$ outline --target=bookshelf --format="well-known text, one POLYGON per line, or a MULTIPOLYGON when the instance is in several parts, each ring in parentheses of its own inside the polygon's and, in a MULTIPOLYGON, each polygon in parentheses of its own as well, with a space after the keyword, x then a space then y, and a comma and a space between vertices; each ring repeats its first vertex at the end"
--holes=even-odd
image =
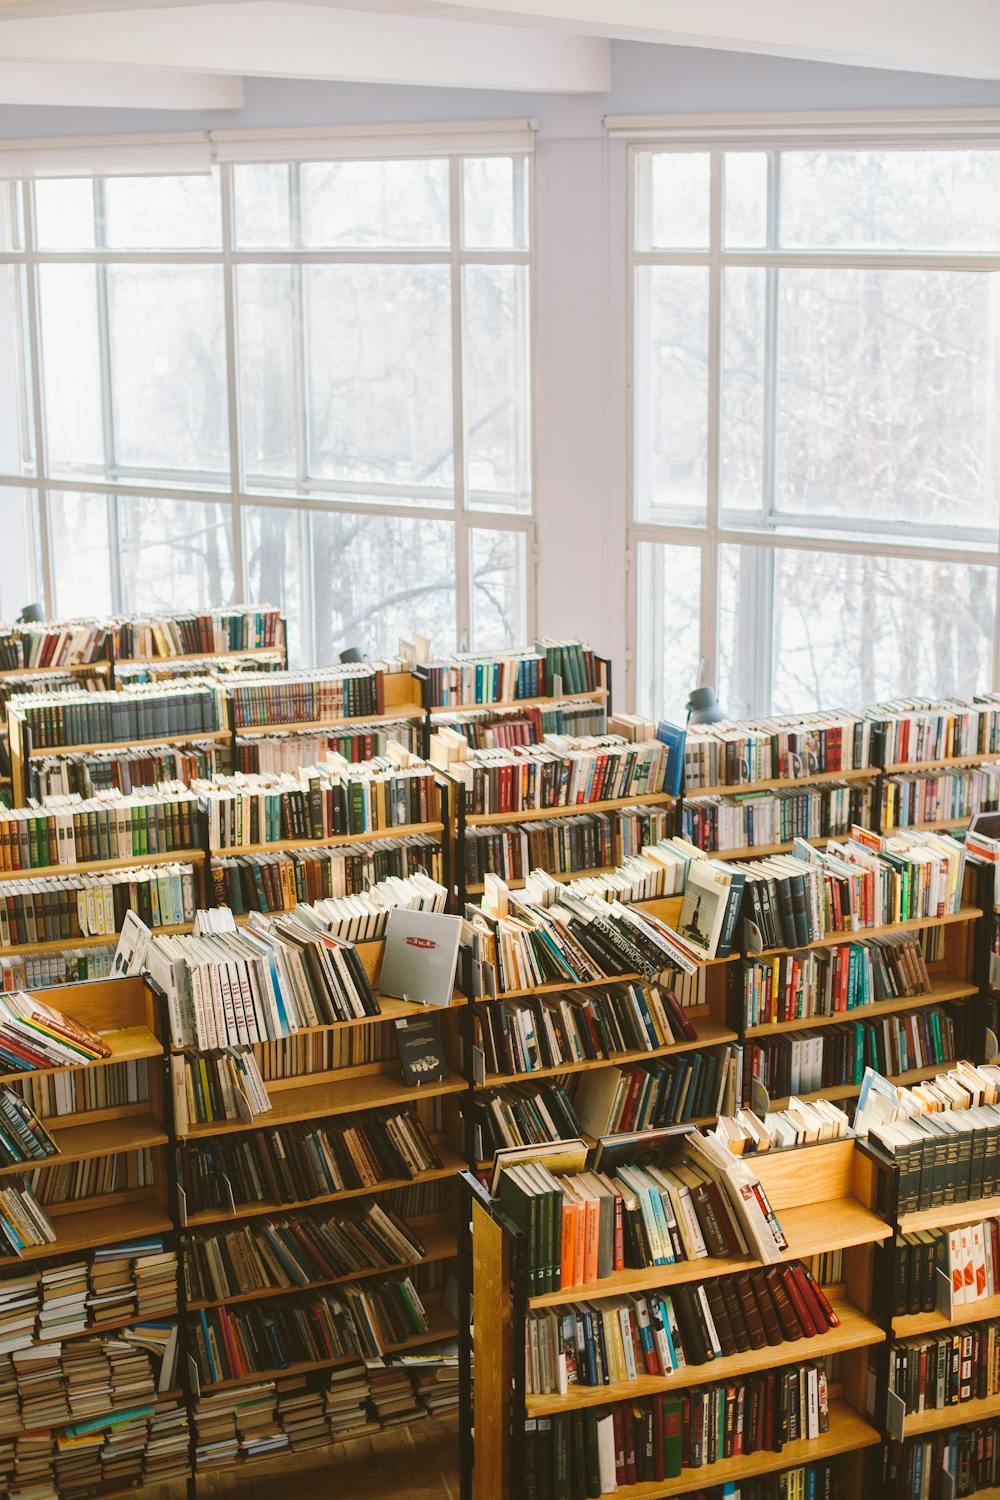
POLYGON ((888 1336, 877 1315, 873 1278, 875 1247, 891 1236, 891 1228, 875 1210, 874 1168, 848 1138, 754 1158, 754 1168, 789 1242, 782 1262, 837 1250, 842 1253, 843 1282, 826 1290, 841 1323, 817 1336, 730 1355, 666 1376, 643 1375, 619 1385, 569 1384, 566 1394, 535 1396, 525 1393, 527 1317, 534 1309, 617 1303, 628 1294, 738 1275, 756 1262, 748 1259, 680 1261, 668 1266, 614 1272, 598 1282, 534 1296, 529 1292, 527 1237, 516 1228, 472 1173, 462 1174, 462 1290, 475 1300, 475 1325, 463 1343, 466 1373, 475 1363, 475 1385, 463 1386, 462 1428, 475 1436, 462 1446, 464 1493, 476 1500, 511 1500, 530 1491, 541 1448, 529 1459, 529 1436, 569 1414, 718 1383, 737 1384, 748 1375, 836 1355, 827 1430, 815 1438, 790 1441, 778 1453, 766 1448, 682 1471, 676 1476, 619 1485, 616 1494, 653 1500, 692 1492, 704 1484, 735 1483, 802 1464, 836 1457, 844 1491, 862 1493, 865 1454, 881 1442, 880 1430, 864 1410, 870 1370, 888 1336))

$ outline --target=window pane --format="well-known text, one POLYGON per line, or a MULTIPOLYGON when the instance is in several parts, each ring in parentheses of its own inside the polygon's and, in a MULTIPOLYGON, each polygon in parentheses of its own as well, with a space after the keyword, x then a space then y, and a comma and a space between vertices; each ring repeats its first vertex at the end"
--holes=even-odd
POLYGON ((526 535, 522 532, 476 529, 471 531, 471 573, 472 579, 471 650, 476 651, 519 649, 527 640, 526 535))
POLYGON ((40 179, 34 183, 35 217, 35 238, 39 248, 46 250, 92 249, 96 244, 95 231, 94 181, 88 177, 63 179, 40 179))
POLYGON ((289 620, 293 654, 302 648, 304 602, 312 594, 313 659, 321 663, 333 661, 346 646, 357 646, 364 657, 396 652, 399 639, 417 633, 429 636, 435 653, 455 650, 455 574, 454 529, 451 523, 325 511, 275 511, 262 507, 246 512, 249 595, 279 603, 289 620))
POLYGON ((767 155, 762 152, 730 152, 725 155, 724 223, 725 243, 732 248, 763 248, 767 241, 767 155))
POLYGON ((684 723, 688 696, 698 682, 700 650, 700 548, 642 542, 637 548, 637 709, 644 714, 684 723))
POLYGON ((1000 250, 1000 150, 980 148, 965 150, 823 151, 781 152, 780 243, 788 248, 992 252, 1000 250))
MULTIPOLYGON (((791 712, 833 706, 854 707, 896 695, 918 696, 971 695, 990 686, 995 609, 996 576, 994 567, 855 555, 805 552, 779 548, 775 550, 773 592, 775 612, 771 712, 791 712)), ((728 623, 720 611, 720 642, 738 637, 738 610, 756 607, 739 595, 754 578, 737 554, 761 549, 724 547, 720 596, 733 604, 728 623)), ((721 700, 729 713, 746 700, 746 667, 731 657, 721 700)), ((768 711, 767 703, 751 702, 751 712, 768 711)))
POLYGON ((531 477, 529 369, 529 334, 530 322, 527 266, 466 266, 463 271, 466 456, 470 503, 482 507, 528 511, 531 503, 531 477))
POLYGON ((109 515, 111 500, 104 496, 52 492, 48 498, 50 536, 58 539, 58 544, 50 548, 55 590, 54 609, 56 615, 70 618, 112 613, 113 609, 110 562, 111 554, 109 515))
POLYGON ((440 503, 450 501, 453 487, 450 296, 448 268, 441 266, 343 265, 304 268, 310 472, 333 481, 403 486, 411 496, 424 494, 440 503))
POLYGON ((300 268, 280 265, 242 265, 237 268, 237 302, 241 419, 244 464, 248 486, 260 488, 294 481, 304 463, 304 420, 299 416, 301 389, 301 326, 297 315, 300 268))
POLYGON ((663 151, 639 153, 637 165, 637 247, 641 250, 674 249, 707 249, 709 242, 710 153, 706 152, 663 151))
POLYGON ((290 201, 290 179, 293 168, 286 163, 239 165, 233 166, 234 230, 236 244, 242 248, 290 248, 295 242, 292 233, 290 201))
POLYGON ((528 218, 528 159, 524 157, 498 156, 462 159, 463 196, 463 236, 465 248, 474 250, 527 249, 529 241, 528 218))
POLYGON ((5 251, 17 250, 23 248, 22 188, 20 182, 0 181, 0 250, 5 251))
POLYGON ((639 520, 655 520, 683 512, 686 519, 704 520, 707 490, 708 316, 708 273, 706 268, 645 266, 636 270, 634 424, 635 438, 637 511, 639 520))
POLYGON ((35 455, 30 353, 27 322, 26 273, 23 267, 0 267, 0 472, 11 475, 34 473, 35 455))
POLYGON ((78 471, 84 468, 103 471, 104 459, 100 350, 98 330, 96 269, 88 266, 62 265, 41 265, 39 271, 43 374, 43 391, 49 463, 54 472, 78 471))
POLYGON ((446 249, 450 243, 449 164, 445 158, 388 161, 366 160, 302 164, 300 169, 302 245, 306 248, 446 249))
POLYGON ((837 269, 780 271, 776 389, 776 505, 781 512, 880 523, 898 532, 910 532, 913 523, 980 529, 989 545, 996 546, 998 514, 997 460, 1000 414, 995 388, 1000 331, 1000 281, 987 273, 837 269))
POLYGON ((234 600, 234 584, 230 505, 188 501, 123 497, 117 498, 124 610, 162 609, 166 611, 221 606, 234 600))
POLYGON ((719 435, 721 504, 724 510, 760 512, 764 491, 765 296, 767 272, 758 268, 726 268, 723 273, 722 400, 719 435))
POLYGON ((208 483, 228 482, 228 431, 222 272, 220 267, 202 265, 177 267, 118 265, 107 267, 111 377, 117 469, 179 471, 208 483))
POLYGON ((28 603, 41 601, 40 571, 38 564, 36 527, 38 498, 33 491, 2 487, 0 491, 0 524, 4 544, 0 551, 0 618, 6 621, 14 620, 28 603))
POLYGON ((173 176, 109 177, 98 183, 99 202, 103 196, 103 242, 108 248, 141 250, 145 249, 188 250, 221 248, 221 207, 219 173, 215 168, 210 173, 173 176))

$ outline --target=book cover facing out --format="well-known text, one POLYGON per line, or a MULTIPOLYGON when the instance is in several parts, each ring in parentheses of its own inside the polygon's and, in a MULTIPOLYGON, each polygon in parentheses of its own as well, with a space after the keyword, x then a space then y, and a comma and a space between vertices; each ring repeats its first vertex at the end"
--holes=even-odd
POLYGON ((447 1071, 441 1033, 440 1017, 434 1014, 396 1019, 395 1024, 396 1039, 405 1083, 410 1086, 442 1081, 447 1071))
POLYGON ((387 918, 385 947, 378 987, 381 993, 421 1004, 444 1007, 451 1004, 462 923, 461 917, 441 913, 393 908, 387 918))

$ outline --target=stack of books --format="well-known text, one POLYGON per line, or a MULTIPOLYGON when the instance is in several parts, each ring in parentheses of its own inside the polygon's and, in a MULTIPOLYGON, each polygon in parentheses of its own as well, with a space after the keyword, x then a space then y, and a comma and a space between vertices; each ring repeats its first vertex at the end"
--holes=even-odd
POLYGON ((369 1405, 370 1389, 370 1371, 362 1364, 353 1364, 328 1372, 324 1394, 324 1409, 331 1439, 346 1440, 370 1435, 381 1430, 381 1423, 373 1416, 369 1405))
POLYGON ((111 1056, 111 1049, 101 1036, 80 1022, 24 991, 14 991, 0 995, 0 1065, 8 1072, 78 1065, 111 1056))
POLYGON ((899 1216, 946 1203, 974 1202, 1000 1192, 1000 1068, 961 1061, 954 1069, 907 1088, 893 1086, 884 1079, 866 1079, 859 1106, 857 1126, 897 1162, 899 1169, 897 1212, 899 1216))
POLYGON ((54 1227, 39 1205, 29 1188, 15 1179, 6 1179, 0 1187, 0 1255, 7 1257, 19 1257, 25 1249, 55 1243, 56 1235, 54 1227))
POLYGON ((293 914, 304 925, 356 943, 383 939, 389 912, 396 909, 445 912, 448 900, 447 888, 421 870, 402 877, 390 876, 354 893, 307 904, 299 902, 293 914))
POLYGON ((59 1148, 20 1092, 0 1083, 0 1165, 5 1166, 40 1161, 57 1154, 59 1148))
POLYGON ((192 1405, 192 1418, 196 1442, 195 1465, 198 1472, 227 1465, 241 1458, 265 1457, 289 1447, 289 1439, 277 1423, 277 1394, 274 1380, 250 1382, 237 1388, 199 1394, 192 1405))
POLYGON ((740 1108, 732 1115, 720 1116, 711 1133, 729 1150, 738 1155, 753 1154, 772 1149, 791 1149, 810 1142, 840 1139, 850 1135, 850 1122, 846 1113, 831 1102, 822 1098, 810 1101, 791 1097, 784 1109, 768 1111, 761 1117, 748 1108, 740 1108))

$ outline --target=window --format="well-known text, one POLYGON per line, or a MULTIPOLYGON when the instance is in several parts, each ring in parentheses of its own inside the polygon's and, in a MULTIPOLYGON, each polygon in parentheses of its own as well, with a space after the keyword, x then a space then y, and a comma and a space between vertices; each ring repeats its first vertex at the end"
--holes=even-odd
POLYGON ((488 147, 481 151, 405 156, 337 160, 228 162, 198 174, 0 182, 0 504, 9 546, 0 565, 0 614, 7 619, 33 597, 60 614, 216 605, 247 597, 275 601, 288 613, 292 661, 324 663, 350 644, 369 654, 395 651, 399 636, 427 635, 434 650, 521 644, 528 634, 532 520, 530 191, 528 152, 488 147))
POLYGON ((969 694, 995 686, 1000 486, 1000 149, 995 146, 767 146, 742 144, 632 146, 632 391, 631 656, 638 709, 678 717, 695 682, 714 684, 726 713, 740 715, 859 705, 887 696, 969 694))

